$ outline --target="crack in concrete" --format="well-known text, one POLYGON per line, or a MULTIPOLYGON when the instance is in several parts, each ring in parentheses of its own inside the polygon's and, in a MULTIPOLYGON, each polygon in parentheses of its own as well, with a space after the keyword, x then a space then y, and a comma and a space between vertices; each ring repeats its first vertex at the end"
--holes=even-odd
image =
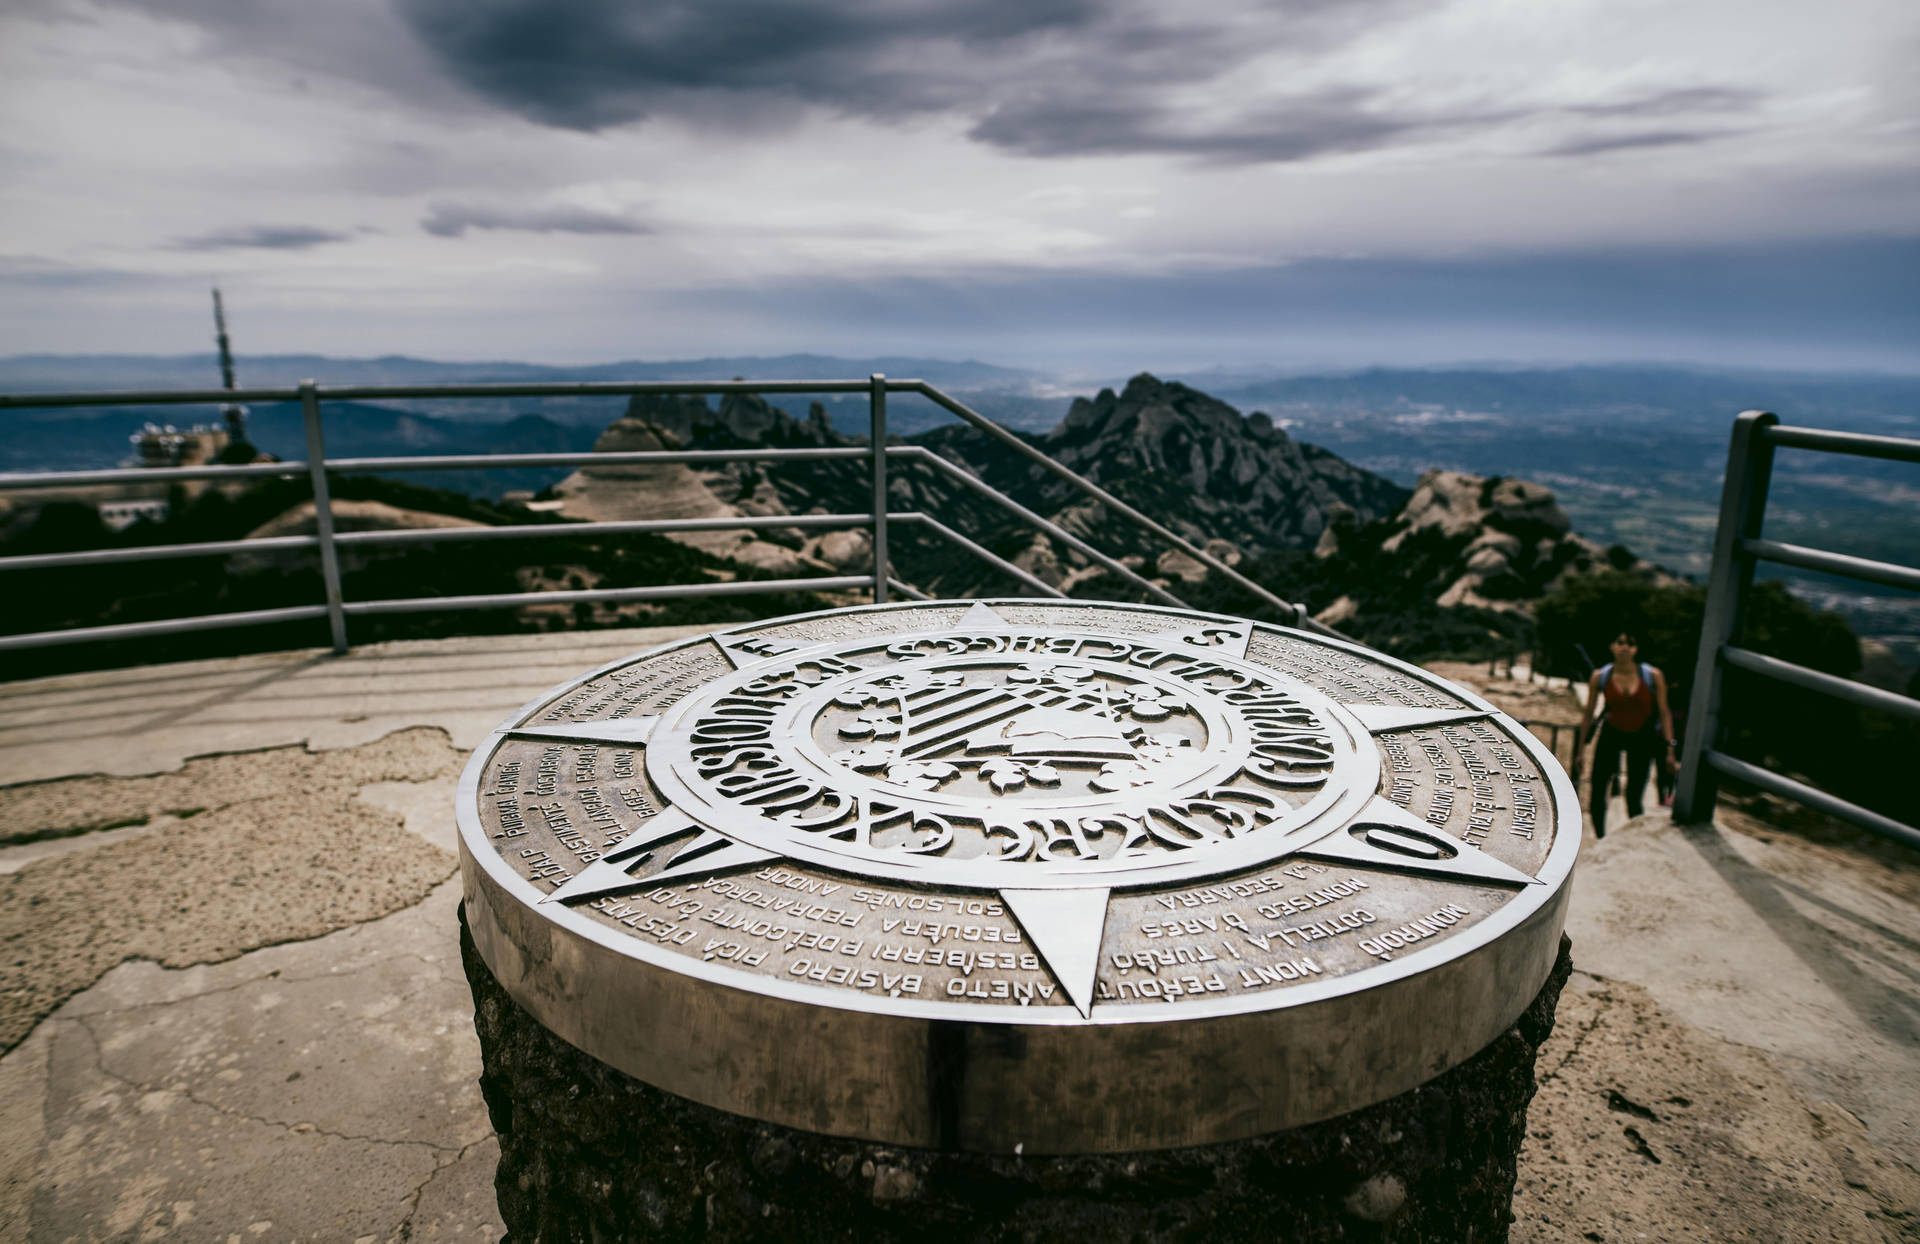
MULTIPOLYGON (((420 731, 434 733, 454 757, 448 769, 425 778, 401 776, 383 777, 370 781, 349 777, 339 782, 306 787, 303 794, 322 798, 334 792, 346 790, 345 801, 354 801, 369 786, 385 784, 423 785, 457 776, 465 767, 471 750, 455 746, 446 728, 429 725, 413 725, 394 730, 376 739, 340 747, 316 749, 307 741, 213 751, 187 756, 176 767, 139 774, 122 774, 98 771, 0 784, 0 795, 57 785, 93 782, 118 783, 152 782, 181 776, 193 763, 297 751, 304 760, 325 761, 337 754, 380 745, 398 736, 420 731)), ((144 820, 159 816, 176 816, 180 821, 203 815, 222 813, 286 795, 286 790, 276 790, 194 808, 187 816, 178 815, 186 809, 149 808, 138 816, 144 820)), ((93 821, 35 827, 35 834, 82 835, 117 826, 113 823, 93 821)), ((364 801, 369 808, 382 812, 391 811, 370 800, 364 801)), ((404 830, 404 815, 390 812, 400 818, 404 830)))
POLYGON ((426 1191, 443 1173, 467 1158, 478 1147, 494 1137, 490 1129, 487 1136, 468 1143, 447 1159, 438 1163, 415 1188, 409 1200, 408 1207, 390 1240, 403 1243, 411 1239, 414 1219, 426 1191))
POLYGON ((345 1141, 390 1147, 409 1147, 425 1149, 437 1155, 450 1152, 446 1147, 419 1140, 401 1140, 338 1132, 304 1121, 291 1123, 246 1113, 203 1098, 183 1083, 179 1089, 148 1084, 113 1070, 108 1066, 100 1037, 83 1015, 58 1022, 72 1023, 84 1032, 93 1051, 93 1066, 100 1075, 141 1093, 165 1092, 176 1093, 193 1103, 222 1116, 281 1130, 293 1135, 312 1134, 345 1141))
POLYGON ((1562 1071, 1578 1057, 1586 1041, 1609 1017, 1609 1011, 1615 1004, 1611 994, 1596 993, 1591 995, 1600 1006, 1591 1021, 1576 1029, 1571 1044, 1566 1053, 1552 1068, 1538 1077, 1538 1083, 1543 1086, 1547 1083, 1558 1079, 1562 1071))
MULTIPOLYGON (((354 968, 288 976, 279 968, 229 983, 167 998, 102 1007, 69 1015, 67 1019, 123 1015, 153 1008, 175 1006, 228 993, 270 981, 289 986, 333 979, 347 979, 373 970, 399 959, 410 959, 430 969, 439 970, 444 965, 414 952, 403 952, 386 958, 373 960, 354 968)), ((372 917, 306 938, 297 938, 249 949, 227 959, 176 967, 146 956, 130 956, 115 967, 131 963, 148 963, 164 973, 184 973, 203 967, 219 966, 270 949, 337 936, 413 910, 431 900, 433 896, 431 891, 425 899, 399 912, 372 917)), ((421 991, 415 988, 401 997, 403 1001, 421 991)), ((451 873, 435 886, 436 890, 455 875, 451 873)))
MULTIPOLYGON (((362 743, 316 748, 306 739, 253 747, 219 749, 185 756, 172 767, 134 774, 97 770, 80 773, 63 773, 53 776, 0 784, 0 792, 71 782, 96 780, 115 782, 141 781, 179 775, 189 765, 198 761, 262 755, 275 752, 297 750, 307 758, 320 758, 387 740, 395 735, 417 730, 431 731, 440 735, 450 748, 460 753, 460 763, 463 767, 471 749, 455 748, 448 731, 439 725, 422 724, 400 727, 379 738, 362 743)), ((0 727, 0 730, 35 728, 27 727, 0 727)))

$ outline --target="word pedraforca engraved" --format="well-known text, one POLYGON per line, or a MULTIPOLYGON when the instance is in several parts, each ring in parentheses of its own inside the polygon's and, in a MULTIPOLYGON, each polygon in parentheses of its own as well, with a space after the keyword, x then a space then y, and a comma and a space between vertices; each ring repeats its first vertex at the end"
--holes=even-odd
POLYGON ((1283 833, 1333 776, 1343 744, 1300 690, 1249 665, 1163 641, 1012 632, 851 642, 758 664, 684 704, 673 729, 650 744, 649 763, 670 764, 696 803, 725 820, 751 819, 794 841, 809 839, 858 858, 917 857, 1004 863, 1145 862, 1277 828, 1283 833))

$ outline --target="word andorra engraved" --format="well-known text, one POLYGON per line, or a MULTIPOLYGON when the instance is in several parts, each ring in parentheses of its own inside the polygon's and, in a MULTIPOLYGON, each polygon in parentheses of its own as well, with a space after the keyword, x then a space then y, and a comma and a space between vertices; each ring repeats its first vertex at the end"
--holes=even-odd
MULTIPOLYGON (((554 984, 514 978, 555 937, 595 949, 579 970, 625 975, 606 997, 707 989, 863 1014, 1086 1029, 1274 1014, 1507 957, 1544 979, 1580 834, 1577 806, 1563 774, 1531 734, 1473 694, 1355 645, 1274 626, 1155 607, 1019 600, 875 606, 752 624, 622 659, 546 695, 503 726, 474 754, 458 809, 475 942, 511 990, 547 997, 554 984)), ((560 981, 559 993, 595 1004, 595 980, 560 981)), ((1502 984, 1515 1015, 1541 979, 1502 984)), ((540 1015, 570 1038, 567 1015, 540 1015)))

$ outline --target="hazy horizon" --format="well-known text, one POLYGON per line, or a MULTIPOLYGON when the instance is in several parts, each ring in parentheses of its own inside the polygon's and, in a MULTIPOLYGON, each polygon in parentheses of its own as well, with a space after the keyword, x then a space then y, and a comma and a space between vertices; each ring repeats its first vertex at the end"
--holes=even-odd
MULTIPOLYGON (((752 355, 710 353, 672 357, 587 357, 574 361, 559 358, 423 355, 400 352, 360 355, 308 351, 252 352, 234 351, 240 388, 289 384, 287 377, 248 378, 248 366, 296 360, 361 367, 382 364, 451 369, 544 369, 564 373, 621 367, 691 369, 700 364, 733 366, 804 359, 828 362, 918 364, 957 369, 978 368, 1026 379, 1039 392, 1068 394, 1071 386, 1108 385, 1116 387, 1135 375, 1149 373, 1164 379, 1238 386, 1265 380, 1348 378, 1370 374, 1536 374, 1587 371, 1644 372, 1822 381, 1920 381, 1920 362, 1911 368, 1788 366, 1637 358, 1541 359, 1458 358, 1421 362, 1366 362, 1293 365, 1216 362, 1054 370, 1014 364, 988 357, 944 357, 916 352, 888 355, 838 354, 804 350, 752 355)), ((41 351, 0 354, 0 369, 23 369, 42 361, 57 369, 87 361, 205 367, 209 386, 217 381, 218 354, 211 341, 202 349, 173 352, 41 351)), ((749 375, 754 379, 812 379, 815 375, 768 372, 749 375)), ((868 373, 858 367, 832 378, 858 378, 868 373)), ((895 378, 914 378, 896 369, 881 368, 895 378)), ((696 378, 685 371, 678 378, 696 378)))

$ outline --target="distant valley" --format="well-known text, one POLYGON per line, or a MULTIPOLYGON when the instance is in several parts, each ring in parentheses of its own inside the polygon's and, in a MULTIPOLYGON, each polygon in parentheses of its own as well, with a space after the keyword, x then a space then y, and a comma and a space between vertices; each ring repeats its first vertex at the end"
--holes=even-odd
MULTIPOLYGON (((1552 488, 1577 530, 1602 544, 1618 543, 1681 574, 1702 578, 1708 570, 1731 423, 1743 409, 1771 409, 1787 423, 1907 437, 1920 436, 1920 378, 1819 376, 1591 366, 1543 371, 1372 371, 1343 376, 1279 379, 1220 390, 1216 395, 1242 409, 1263 409, 1295 437, 1325 447, 1358 465, 1404 483, 1434 467, 1529 479, 1552 488)), ((1920 467, 1786 450, 1778 456, 1768 509, 1768 537, 1912 565, 1920 554, 1920 467)), ((1843 613, 1857 630, 1910 649, 1920 641, 1920 601, 1897 590, 1794 572, 1780 575, 1807 599, 1843 613)))
MULTIPOLYGON (((1407 487, 1431 467, 1526 479, 1552 487, 1575 530, 1603 545, 1619 543, 1684 575, 1706 570, 1730 422, 1742 408, 1772 408, 1788 422, 1897 435, 1920 436, 1920 379, 1623 367, 1551 369, 1374 370, 1322 376, 1172 375, 1247 414, 1262 410, 1291 435, 1407 487)), ((728 358, 570 368, 511 363, 448 363, 400 358, 356 360, 280 356, 239 360, 242 384, 283 385, 311 375, 325 383, 402 383, 555 380, 857 377, 875 371, 926 378, 1008 426, 1035 433, 1057 428, 1072 402, 1069 387, 1045 375, 982 363, 903 358, 728 358)), ((627 408, 624 399, 562 398, 329 404, 328 451, 336 456, 583 450, 627 408)), ((1920 544, 1920 471, 1911 466, 1783 452, 1773 486, 1768 535, 1866 556, 1911 561, 1920 544)), ((112 465, 127 456, 127 436, 155 415, 182 423, 211 416, 211 410, 7 411, 0 470, 80 469, 112 465)), ((0 359, 0 392, 208 386, 218 372, 211 356, 30 356, 0 359)), ((1794 590, 1844 613, 1858 630, 1909 645, 1920 642, 1920 606, 1908 595, 1798 575, 1794 590)), ((415 481, 486 497, 554 484, 564 471, 420 472, 415 481)), ((290 458, 304 455, 298 410, 289 405, 255 409, 252 436, 261 447, 290 458)), ((890 429, 909 435, 954 422, 924 399, 895 395, 889 402, 890 429)), ((868 430, 865 398, 820 399, 835 431, 859 436, 868 430)), ((800 412, 811 399, 768 393, 768 401, 800 412)))

